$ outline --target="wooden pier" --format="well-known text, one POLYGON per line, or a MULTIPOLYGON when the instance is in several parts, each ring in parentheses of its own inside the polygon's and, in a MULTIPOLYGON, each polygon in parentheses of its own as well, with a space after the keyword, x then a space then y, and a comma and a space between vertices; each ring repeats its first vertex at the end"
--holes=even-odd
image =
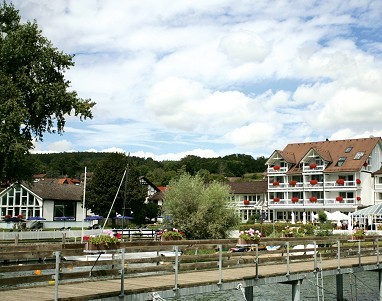
MULTIPOLYGON (((183 296, 214 291, 234 289, 240 284, 244 287, 247 299, 251 300, 251 292, 254 286, 276 283, 290 283, 292 290, 292 300, 299 301, 299 285, 304 279, 315 278, 319 272, 321 276, 340 275, 365 271, 378 271, 381 277, 381 272, 379 260, 379 239, 372 239, 367 242, 355 242, 337 241, 333 240, 317 243, 316 256, 311 255, 312 250, 299 252, 303 255, 291 255, 293 243, 302 243, 302 241, 282 241, 276 242, 286 247, 278 251, 262 251, 257 248, 250 252, 234 253, 215 252, 210 254, 182 255, 177 258, 145 258, 152 266, 139 268, 132 267, 137 260, 122 260, 125 264, 124 268, 118 267, 119 260, 112 261, 113 267, 102 271, 95 277, 88 275, 87 279, 71 283, 64 279, 70 279, 70 273, 61 273, 70 266, 84 265, 84 262, 59 262, 60 270, 59 282, 49 281, 50 285, 42 285, 30 287, 4 287, 4 283, 13 283, 0 277, 0 283, 3 287, 0 293, 2 299, 7 301, 18 300, 121 300, 135 301, 152 300, 152 292, 158 292, 162 298, 177 296, 183 296), (99 279, 103 275, 114 275, 112 279, 99 279), (161 264, 157 264, 154 260, 162 260, 161 264), (173 260, 180 260, 177 264, 173 260), (111 271, 115 273, 106 273, 111 271)), ((216 250, 230 247, 233 241, 215 241, 207 243, 202 241, 187 241, 180 244, 179 248, 186 250, 192 247, 199 250, 207 248, 216 250)), ((151 242, 140 245, 136 243, 124 245, 126 251, 132 251, 173 247, 169 244, 151 242)), ((72 249, 67 246, 58 251, 60 254, 71 253, 78 247, 72 249)), ((0 267, 1 272, 18 267, 14 264, 0 267)), ((337 298, 341 301, 341 286, 337 285, 337 298)), ((32 268, 36 269, 37 265, 31 264, 32 268)), ((85 277, 83 273, 77 276, 85 277)), ((1 250, 2 255, 7 253, 1 250)), ((87 266, 92 266, 88 261, 87 266)))

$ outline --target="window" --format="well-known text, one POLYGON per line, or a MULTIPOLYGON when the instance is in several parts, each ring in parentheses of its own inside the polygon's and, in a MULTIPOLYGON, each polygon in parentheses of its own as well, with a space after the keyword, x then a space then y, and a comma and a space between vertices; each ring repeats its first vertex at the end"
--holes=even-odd
POLYGON ((364 154, 364 152, 357 152, 354 158, 356 160, 357 160, 361 159, 364 154))
POLYGON ((349 153, 352 149, 354 147, 347 147, 345 151, 345 153, 349 153))
POLYGON ((337 166, 342 166, 344 163, 347 157, 341 157, 338 161, 336 165, 337 166))
POLYGON ((74 217, 76 216, 75 212, 76 202, 64 201, 56 201, 54 204, 54 218, 61 217, 74 217))

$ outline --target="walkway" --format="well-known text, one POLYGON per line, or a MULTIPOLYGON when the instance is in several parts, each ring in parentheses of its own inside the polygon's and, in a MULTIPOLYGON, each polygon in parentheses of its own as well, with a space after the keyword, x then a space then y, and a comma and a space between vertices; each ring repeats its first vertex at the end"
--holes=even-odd
MULTIPOLYGON (((89 281, 84 283, 60 284, 58 290, 58 300, 78 301, 83 300, 93 300, 115 296, 115 298, 110 300, 150 300, 151 292, 173 291, 175 274, 170 275, 163 275, 128 278, 125 278, 124 285, 125 297, 119 299, 121 288, 121 283, 120 279, 97 281, 89 281)), ((259 280, 255 280, 256 270, 256 266, 239 268, 223 269, 222 274, 222 283, 236 287, 238 283, 243 283, 246 281, 265 282, 270 283, 275 276, 283 277, 284 281, 288 281, 287 270, 287 264, 279 264, 275 265, 258 266, 259 280)), ((35 301, 54 300, 55 290, 54 284, 51 286, 28 288, 20 288, 16 290, 0 291, 1 300, 14 301, 18 301, 22 300, 35 301)), ((178 276, 178 288, 182 289, 200 286, 211 286, 213 291, 219 290, 218 284, 219 278, 218 270, 207 271, 180 273, 178 276)), ((370 256, 366 257, 362 257, 362 265, 359 267, 359 263, 358 258, 345 258, 340 260, 341 269, 346 268, 356 267, 369 269, 378 269, 377 256, 370 256)), ((299 274, 301 279, 301 274, 308 273, 312 273, 314 268, 314 260, 300 262, 295 262, 290 264, 290 276, 299 274)), ((330 270, 334 273, 338 266, 338 259, 326 260, 323 263, 322 270, 330 270)))

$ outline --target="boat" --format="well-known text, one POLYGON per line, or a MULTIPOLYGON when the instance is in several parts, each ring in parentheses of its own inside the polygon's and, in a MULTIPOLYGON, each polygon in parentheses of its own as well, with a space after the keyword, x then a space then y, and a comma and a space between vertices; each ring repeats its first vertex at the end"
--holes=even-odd
POLYGON ((271 246, 266 246, 266 249, 269 251, 273 251, 278 250, 282 247, 279 245, 269 245, 271 246))
MULTIPOLYGON (((113 252, 115 253, 88 253, 81 256, 63 256, 64 260, 69 261, 97 261, 112 260, 116 260, 121 259, 121 253, 113 252)), ((162 257, 176 257, 176 251, 159 251, 157 252, 144 252, 124 253, 125 260, 126 259, 149 258, 154 258, 159 256, 162 257)), ((180 251, 178 251, 178 257, 183 253, 180 251)))

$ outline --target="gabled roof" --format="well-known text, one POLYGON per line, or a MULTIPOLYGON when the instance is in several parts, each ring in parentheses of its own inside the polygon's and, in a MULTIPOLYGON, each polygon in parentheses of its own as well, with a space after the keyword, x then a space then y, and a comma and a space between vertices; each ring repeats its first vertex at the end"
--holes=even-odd
POLYGON ((143 185, 148 185, 152 187, 156 192, 159 192, 160 190, 156 185, 152 183, 149 179, 144 176, 140 176, 139 179, 140 183, 143 185))
POLYGON ((278 151, 279 154, 283 157, 285 161, 292 164, 296 164, 297 163, 296 160, 295 155, 292 153, 284 151, 278 151))
POLYGON ((22 185, 44 200, 60 200, 77 201, 81 201, 83 196, 83 185, 66 185, 60 184, 56 182, 44 181, 38 181, 40 182, 28 183, 22 183, 22 185))
POLYGON ((231 187, 231 189, 232 193, 237 194, 263 194, 267 192, 267 181, 253 181, 251 182, 230 182, 226 183, 227 185, 231 187))
POLYGON ((333 162, 333 160, 329 151, 325 149, 317 147, 315 148, 313 148, 322 159, 327 162, 333 162))
MULTIPOLYGON (((283 152, 293 153, 296 159, 296 164, 300 162, 310 149, 314 148, 324 160, 332 163, 329 163, 324 171, 326 172, 359 171, 367 160, 369 156, 378 143, 381 143, 381 137, 372 137, 370 138, 353 139, 343 140, 323 141, 319 142, 297 143, 289 144, 284 148, 283 152), (341 157, 347 157, 342 166, 335 166, 341 157), (354 158, 358 152, 363 152, 364 154, 360 159, 356 160, 354 158), (351 148, 350 151, 346 152, 347 148, 351 148)), ((302 172, 298 165, 295 166, 295 167, 289 170, 289 173, 302 172)))
POLYGON ((155 201, 159 201, 164 199, 164 195, 163 191, 160 191, 153 194, 153 195, 148 198, 148 200, 155 201))

